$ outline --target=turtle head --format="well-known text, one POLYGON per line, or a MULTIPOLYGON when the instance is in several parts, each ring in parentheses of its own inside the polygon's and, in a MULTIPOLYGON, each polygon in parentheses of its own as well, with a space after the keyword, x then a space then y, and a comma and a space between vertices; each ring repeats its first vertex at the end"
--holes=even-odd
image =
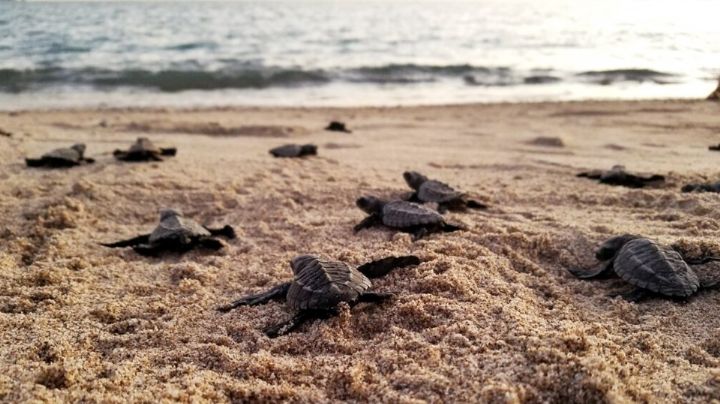
POLYGON ((402 174, 407 184, 412 188, 416 190, 425 182, 429 179, 427 177, 415 171, 407 171, 402 174))
POLYGON ((371 196, 364 196, 356 199, 356 204, 360 209, 369 214, 381 213, 382 209, 386 202, 378 198, 371 196))
POLYGON ((305 155, 317 155, 317 146, 312 144, 301 145, 300 155, 304 156, 305 155))
POLYGON ((601 261, 605 261, 613 258, 625 244, 632 240, 640 238, 640 236, 631 234, 624 234, 619 236, 613 237, 601 244, 599 248, 596 252, 596 258, 601 261))
POLYGON ((86 145, 82 143, 77 143, 79 144, 75 144, 72 146, 70 148, 77 151, 81 156, 83 156, 86 149, 86 145))
POLYGON ((172 209, 166 208, 160 210, 160 220, 163 221, 170 218, 178 216, 182 216, 182 215, 179 211, 172 209))
POLYGON ((309 255, 301 255, 295 257, 290 261, 290 265, 292 269, 294 274, 298 274, 305 268, 313 261, 318 259, 316 257, 309 255))

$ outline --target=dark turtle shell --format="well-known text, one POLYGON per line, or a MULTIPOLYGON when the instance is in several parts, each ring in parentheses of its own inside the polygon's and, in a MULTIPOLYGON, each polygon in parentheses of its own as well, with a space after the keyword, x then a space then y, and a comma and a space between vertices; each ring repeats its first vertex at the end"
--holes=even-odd
POLYGON ((64 160, 70 162, 79 163, 83 158, 85 148, 85 144, 78 144, 68 148, 59 148, 51 151, 47 153, 42 156, 43 159, 49 159, 64 160))
POLYGON ((137 138, 136 142, 129 148, 128 153, 138 154, 143 153, 148 153, 161 154, 161 149, 157 146, 149 139, 145 137, 137 138))
POLYGON ((160 242, 179 239, 188 241, 194 238, 211 236, 211 234, 208 230, 193 220, 183 217, 182 214, 171 209, 166 209, 161 211, 161 217, 160 224, 154 229, 149 238, 150 245, 160 242))
POLYGON ((320 310, 331 309, 341 302, 353 302, 364 292, 372 286, 371 281, 364 275, 355 269, 342 262, 321 260, 312 256, 305 255, 294 258, 291 263, 295 277, 289 289, 286 297, 288 306, 297 310, 320 310))
POLYGON ((410 202, 404 201, 393 201, 386 204, 382 210, 382 220, 383 224, 389 227, 400 228, 404 228, 427 225, 440 224, 444 222, 443 217, 435 211, 425 206, 410 202))
POLYGON ((446 184, 435 180, 428 180, 421 184, 417 191, 418 199, 424 202, 430 202, 445 203, 455 201, 462 197, 462 194, 446 184))
POLYGON ((700 283, 696 274, 687 264, 678 252, 670 248, 660 245, 654 241, 644 238, 639 238, 626 243, 619 252, 613 263, 614 270, 623 280, 635 286, 668 296, 686 297, 692 295, 698 290, 700 283))
POLYGON ((310 144, 305 145, 291 144, 284 145, 274 148, 269 151, 274 157, 301 157, 307 155, 313 155, 317 154, 317 146, 310 144))

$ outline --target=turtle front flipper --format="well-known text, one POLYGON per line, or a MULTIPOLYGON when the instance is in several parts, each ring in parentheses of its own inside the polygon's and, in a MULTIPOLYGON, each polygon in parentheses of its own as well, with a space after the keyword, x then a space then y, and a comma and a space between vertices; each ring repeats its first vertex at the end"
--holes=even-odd
POLYGON ((45 161, 42 159, 35 159, 27 158, 25 159, 27 167, 41 167, 45 165, 45 161))
POLYGON ((708 256, 697 259, 691 259, 683 258, 685 262, 689 265, 700 265, 712 262, 720 261, 720 257, 714 256, 708 256))
POLYGON ((207 230, 214 236, 223 236, 229 239, 235 239, 236 237, 236 233, 233 227, 229 225, 225 225, 224 227, 220 228, 212 228, 204 226, 203 227, 207 230))
POLYGON ((601 263, 592 268, 587 269, 574 268, 567 270, 572 274, 578 278, 583 279, 587 279, 597 277, 605 274, 612 270, 612 260, 601 263))
POLYGON ((649 293, 646 289, 638 288, 631 289, 633 290, 622 292, 617 292, 609 294, 608 293, 608 297, 614 298, 620 296, 625 300, 631 302, 637 302, 650 296, 650 291, 649 293))
POLYGON ((263 304, 273 300, 280 300, 285 299, 291 284, 290 281, 282 284, 278 285, 267 291, 259 294, 249 295, 239 299, 227 305, 222 306, 216 309, 221 312, 228 312, 240 306, 249 306, 263 304))
POLYGON ((121 150, 117 149, 113 151, 113 155, 117 160, 126 161, 129 159, 129 153, 126 153, 128 152, 121 150))
POLYGON ((355 233, 359 232, 360 230, 372 227, 381 224, 382 222, 379 216, 374 214, 368 216, 356 225, 355 225, 353 229, 355 233))
POLYGON ((300 312, 290 319, 282 323, 272 326, 265 328, 264 333, 270 338, 275 338, 286 334, 294 330, 302 324, 307 321, 317 317, 312 312, 304 311, 300 312))
POLYGON ((444 232, 452 232, 461 230, 465 230, 462 226, 449 223, 445 222, 443 222, 441 226, 441 230, 444 232))
POLYGON ((177 152, 177 149, 175 148, 160 148, 160 154, 163 156, 175 156, 177 152))
POLYGON ((94 164, 96 160, 92 158, 83 158, 81 161, 82 163, 87 164, 94 164))
POLYGON ((221 241, 211 237, 204 237, 200 239, 199 238, 198 243, 199 245, 205 248, 216 251, 221 249, 224 248, 225 244, 221 241))
POLYGON ((665 178, 663 175, 659 175, 655 174, 657 175, 652 175, 649 177, 638 177, 643 184, 644 185, 654 185, 659 184, 665 182, 665 178))
POLYGON ((489 209, 487 205, 477 201, 473 200, 468 200, 464 203, 466 207, 472 209, 478 209, 482 210, 489 209))
POLYGON ((419 265, 422 261, 416 256, 403 256, 399 257, 389 257, 367 263, 358 267, 357 270, 369 278, 376 278, 384 276, 393 270, 398 268, 415 265, 419 265))
POLYGON ((409 202, 421 203, 420 198, 419 200, 418 194, 417 192, 413 192, 408 194, 402 199, 409 202))
POLYGON ((150 234, 145 234, 133 238, 112 243, 101 243, 99 244, 106 247, 115 248, 130 247, 134 247, 143 244, 149 243, 150 234))
POLYGON ((166 250, 165 246, 161 245, 139 244, 141 245, 136 245, 132 247, 134 251, 140 255, 147 257, 151 257, 158 256, 162 252, 166 250))

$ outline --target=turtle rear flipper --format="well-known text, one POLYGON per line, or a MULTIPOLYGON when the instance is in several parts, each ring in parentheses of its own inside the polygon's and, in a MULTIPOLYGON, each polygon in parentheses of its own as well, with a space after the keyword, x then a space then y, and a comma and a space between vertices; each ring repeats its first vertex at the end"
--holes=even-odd
POLYGON ((307 321, 318 317, 313 312, 307 311, 301 311, 294 316, 290 319, 282 323, 272 326, 266 328, 262 331, 270 338, 275 338, 289 333, 294 330, 302 324, 307 321))
POLYGON ((91 164, 95 163, 96 160, 92 158, 84 158, 80 161, 83 163, 87 164, 91 164))
POLYGON ((712 145, 707 148, 711 151, 720 151, 720 144, 716 145, 712 145))
POLYGON ((150 234, 145 234, 130 239, 124 240, 119 241, 111 243, 100 243, 100 245, 107 247, 113 248, 132 247, 137 246, 143 244, 148 244, 149 240, 150 234))
POLYGON ((652 175, 649 177, 639 177, 642 182, 646 185, 653 185, 665 182, 665 176, 661 175, 652 175))
POLYGON ((369 278, 376 278, 384 276, 393 270, 398 268, 415 265, 419 265, 422 261, 416 256, 403 256, 399 257, 389 257, 367 263, 360 266, 356 269, 369 278))
POLYGON ((160 148, 161 153, 159 153, 163 156, 175 156, 177 152, 177 148, 160 148))
POLYGON ((618 292, 609 294, 608 297, 614 298, 615 297, 621 297, 625 300, 631 302, 637 302, 651 296, 653 294, 646 289, 638 288, 634 288, 628 291, 618 292))
POLYGON ((218 311, 223 312, 228 312, 240 306, 250 306, 264 304, 274 300, 281 300, 285 299, 291 283, 287 282, 274 287, 266 292, 245 296, 229 304, 217 308, 218 311))
POLYGON ((45 165, 45 161, 42 159, 35 159, 27 158, 25 159, 27 167, 41 167, 45 165))

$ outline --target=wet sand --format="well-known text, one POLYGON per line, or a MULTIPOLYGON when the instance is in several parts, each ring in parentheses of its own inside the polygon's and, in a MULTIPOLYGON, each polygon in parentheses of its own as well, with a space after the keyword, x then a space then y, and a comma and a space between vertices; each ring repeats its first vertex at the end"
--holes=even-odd
POLYGON ((705 291, 685 302, 654 299, 636 304, 605 296, 625 286, 618 280, 581 281, 568 274, 568 267, 593 265, 593 249, 604 239, 623 232, 640 233, 680 247, 689 254, 720 253, 720 196, 712 194, 681 194, 683 183, 720 179, 720 153, 707 151, 707 145, 720 143, 720 116, 717 103, 684 101, 647 101, 480 105, 408 108, 308 109, 239 108, 203 110, 95 110, 0 113, 0 127, 13 137, 0 137, 0 362, 0 401, 48 400, 106 402, 147 401, 264 401, 323 402, 344 400, 382 402, 706 402, 720 399, 720 291, 705 291), (259 331, 292 315, 278 302, 219 315, 214 308, 246 293, 257 292, 291 277, 288 261, 300 253, 313 253, 355 264, 393 254, 416 254, 425 261, 418 267, 402 269, 374 282, 376 290, 398 292, 393 303, 357 306, 336 318, 305 324, 296 334, 271 340, 259 331), (365 192, 391 198, 408 192, 401 173, 409 168, 449 183, 492 206, 488 211, 447 214, 448 220, 468 227, 467 231, 431 236, 413 243, 408 235, 378 229, 352 234, 352 226, 364 217, 353 201, 365 192), (199 252, 144 259, 128 249, 112 250, 96 245, 152 230, 161 207, 175 207, 205 225, 234 224, 239 236, 221 253, 199 252), (662 188, 633 190, 602 185, 574 176, 575 172, 624 164, 629 170, 667 175, 667 184, 662 188), (97 164, 57 171, 25 168, 22 158, 82 140, 97 164), (160 163, 138 164, 114 162, 111 151, 129 145, 137 136, 148 136, 161 145, 178 146, 178 156, 160 163), (272 158, 266 150, 288 142, 318 143, 320 156, 298 160, 272 158), (321 130, 331 119, 347 121, 352 135, 321 130))

